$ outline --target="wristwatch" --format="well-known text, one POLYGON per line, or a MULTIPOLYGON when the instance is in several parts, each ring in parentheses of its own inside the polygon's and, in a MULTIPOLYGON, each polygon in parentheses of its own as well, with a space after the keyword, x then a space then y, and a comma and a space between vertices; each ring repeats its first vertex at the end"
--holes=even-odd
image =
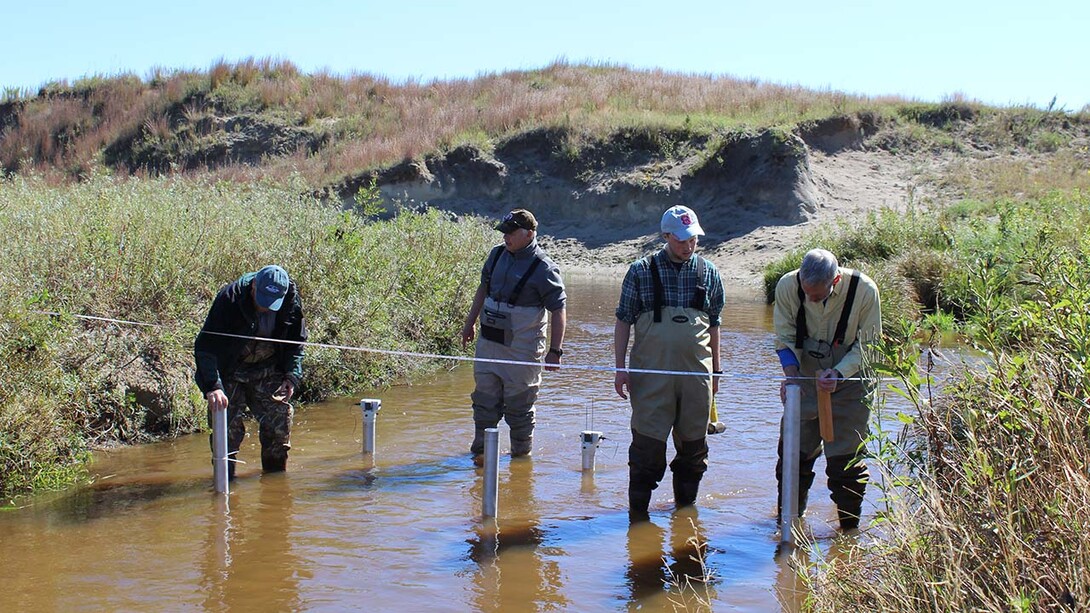
POLYGON ((562 357, 564 353, 562 349, 554 347, 550 347, 548 351, 548 353, 556 354, 558 357, 562 357))

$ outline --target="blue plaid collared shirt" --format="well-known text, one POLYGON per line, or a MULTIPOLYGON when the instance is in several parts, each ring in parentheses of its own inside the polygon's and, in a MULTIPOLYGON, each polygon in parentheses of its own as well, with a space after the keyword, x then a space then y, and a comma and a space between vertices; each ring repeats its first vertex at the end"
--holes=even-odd
MULTIPOLYGON (((623 281, 616 316, 621 321, 634 324, 642 313, 653 310, 653 283, 650 267, 650 258, 655 257, 663 287, 664 306, 690 307, 697 282, 697 255, 678 266, 669 259, 666 249, 662 249, 653 255, 638 260, 631 265, 623 281)), ((705 260, 706 268, 704 281, 707 292, 703 310, 708 314, 710 327, 718 327, 721 322, 721 314, 724 304, 724 289, 718 269, 709 261, 705 260)))

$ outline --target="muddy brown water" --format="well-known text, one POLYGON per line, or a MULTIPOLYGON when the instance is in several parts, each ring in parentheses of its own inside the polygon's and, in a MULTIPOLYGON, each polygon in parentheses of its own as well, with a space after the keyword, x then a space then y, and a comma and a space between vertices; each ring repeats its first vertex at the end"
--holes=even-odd
MULTIPOLYGON (((771 349, 771 310, 755 295, 729 296, 721 335, 725 370, 741 375, 724 381, 716 400, 727 432, 709 437, 710 464, 695 511, 674 512, 668 474, 652 501, 651 522, 630 529, 627 518, 627 460, 629 405, 614 394, 611 372, 568 369, 544 375, 533 457, 511 461, 506 428, 501 423, 498 520, 481 520, 481 472, 470 461, 472 371, 468 362, 424 380, 298 409, 288 473, 262 476, 255 434, 247 438, 229 497, 212 493, 207 435, 95 454, 91 483, 61 493, 21 500, 18 508, 0 513, 0 534, 5 568, 0 578, 0 610, 284 610, 525 611, 670 610, 795 611, 806 594, 783 556, 776 557, 778 540, 773 472, 779 416, 777 364, 771 349), (361 455, 360 397, 381 398, 374 459, 361 455), (603 431, 594 473, 581 473, 581 430, 603 431), (703 569, 694 558, 694 541, 704 542, 703 569)), ((612 367, 612 322, 620 279, 569 278, 569 321, 565 362, 612 367)), ((806 524, 827 549, 836 549, 835 511, 826 494, 821 460, 806 524)), ((872 518, 881 493, 871 487, 864 522, 872 518)))

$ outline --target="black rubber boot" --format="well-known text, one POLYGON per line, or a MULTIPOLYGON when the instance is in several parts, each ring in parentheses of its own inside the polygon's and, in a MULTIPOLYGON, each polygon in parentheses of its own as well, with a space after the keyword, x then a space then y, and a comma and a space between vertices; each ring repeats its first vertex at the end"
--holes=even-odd
POLYGON ((512 458, 528 456, 532 453, 532 443, 533 439, 532 435, 526 438, 511 438, 511 454, 512 458))
POLYGON ((694 504, 698 494, 700 483, 699 481, 684 481, 680 480, 675 476, 673 483, 673 487, 676 507, 681 508, 689 506, 694 504))
MULTIPOLYGON (((802 456, 799 461, 798 506, 798 516, 802 517, 807 507, 809 491, 815 478, 814 467, 817 457, 809 458, 802 456)), ((782 516, 782 476, 783 466, 782 459, 778 459, 775 471, 777 486, 777 517, 782 516)))
POLYGON ((286 470, 287 454, 282 452, 275 452, 262 450, 261 459, 263 472, 270 473, 284 472, 286 470))
POLYGON ((485 433, 483 429, 476 429, 470 449, 471 454, 476 455, 480 455, 484 453, 484 437, 485 433))
POLYGON ((869 476, 867 469, 862 457, 848 455, 827 458, 827 467, 828 485, 831 493, 830 498, 836 503, 839 523, 843 531, 856 530, 860 524, 861 509, 869 476))
POLYGON ((652 490, 641 488, 637 489, 630 486, 629 493, 629 518, 630 524, 647 521, 649 521, 649 506, 652 495, 652 490))

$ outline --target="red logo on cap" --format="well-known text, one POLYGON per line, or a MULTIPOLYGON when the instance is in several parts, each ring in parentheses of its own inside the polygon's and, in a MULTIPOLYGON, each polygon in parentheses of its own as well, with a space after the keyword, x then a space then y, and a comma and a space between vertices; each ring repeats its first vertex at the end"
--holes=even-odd
POLYGON ((683 214, 680 218, 682 222, 685 226, 691 225, 692 221, 688 214, 683 214))

